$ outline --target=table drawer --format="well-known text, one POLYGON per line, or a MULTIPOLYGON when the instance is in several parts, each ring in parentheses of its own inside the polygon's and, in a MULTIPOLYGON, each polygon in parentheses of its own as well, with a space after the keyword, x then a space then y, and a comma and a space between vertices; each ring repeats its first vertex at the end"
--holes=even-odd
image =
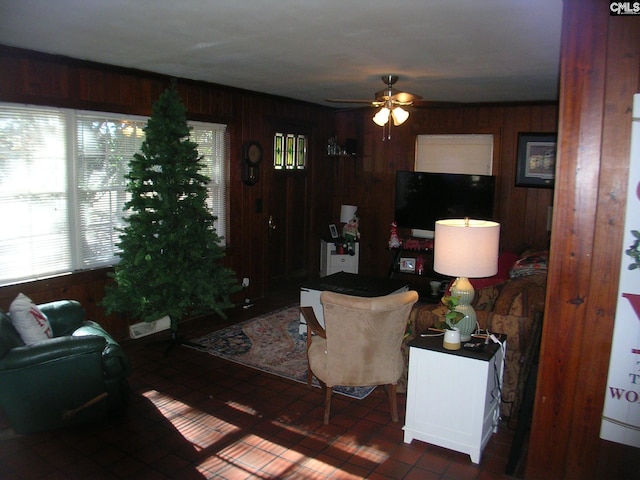
POLYGON ((356 256, 335 254, 336 255, 330 255, 329 258, 330 262, 329 263, 331 267, 336 268, 341 267, 347 269, 352 269, 356 264, 356 256))

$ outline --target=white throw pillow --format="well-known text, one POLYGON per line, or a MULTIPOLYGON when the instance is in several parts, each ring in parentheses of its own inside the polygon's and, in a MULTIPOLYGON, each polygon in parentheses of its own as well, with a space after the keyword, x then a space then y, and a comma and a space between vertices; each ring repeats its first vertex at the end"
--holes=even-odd
POLYGON ((48 319, 32 301, 24 294, 20 293, 10 305, 10 316, 12 324, 19 334, 25 344, 29 345, 52 337, 52 331, 48 319))

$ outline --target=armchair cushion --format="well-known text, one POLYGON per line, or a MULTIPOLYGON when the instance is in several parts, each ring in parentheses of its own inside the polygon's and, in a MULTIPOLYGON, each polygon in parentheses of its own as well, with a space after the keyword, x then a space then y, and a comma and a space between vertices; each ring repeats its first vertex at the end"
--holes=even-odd
POLYGON ((43 312, 24 294, 20 293, 10 305, 11 322, 25 344, 33 344, 51 338, 53 335, 49 321, 43 312))
POLYGON ((24 344, 18 333, 13 326, 9 317, 4 313, 0 311, 0 360, 12 349, 16 347, 23 346, 24 344))
POLYGON ((70 335, 76 330, 82 326, 85 318, 84 310, 79 302, 72 300, 61 300, 38 305, 41 310, 47 317, 50 323, 53 332, 53 336, 57 337, 61 336, 70 335))
POLYGON ((0 363, 0 371, 8 371, 28 368, 48 362, 56 362, 69 357, 76 357, 81 355, 94 353, 101 354, 105 346, 105 339, 98 337, 77 338, 73 337, 58 337, 47 341, 25 346, 13 348, 10 352, 6 354, 0 363))
POLYGON ((128 358, 118 343, 98 324, 92 321, 85 321, 82 326, 73 332, 73 337, 83 338, 99 338, 104 340, 102 352, 103 366, 106 380, 113 377, 130 375, 130 364, 128 358))
POLYGON ((309 364, 314 364, 314 373, 316 374, 317 378, 324 379, 328 378, 327 353, 327 345, 326 338, 314 337, 313 340, 309 346, 307 351, 309 364))

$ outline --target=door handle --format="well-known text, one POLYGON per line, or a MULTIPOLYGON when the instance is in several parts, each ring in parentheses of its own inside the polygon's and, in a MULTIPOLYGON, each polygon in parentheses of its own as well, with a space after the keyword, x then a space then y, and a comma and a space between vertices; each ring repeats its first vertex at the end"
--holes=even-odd
POLYGON ((271 230, 275 230, 277 227, 277 225, 275 223, 272 215, 271 214, 268 220, 268 225, 271 230))

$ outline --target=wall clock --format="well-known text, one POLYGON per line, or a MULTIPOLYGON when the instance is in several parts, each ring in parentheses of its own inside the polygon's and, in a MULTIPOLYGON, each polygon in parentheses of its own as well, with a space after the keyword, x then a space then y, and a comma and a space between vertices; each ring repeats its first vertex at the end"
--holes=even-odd
POLYGON ((248 185, 254 185, 258 182, 259 166, 262 160, 263 150, 259 143, 255 141, 250 141, 243 144, 242 163, 242 181, 248 185))

